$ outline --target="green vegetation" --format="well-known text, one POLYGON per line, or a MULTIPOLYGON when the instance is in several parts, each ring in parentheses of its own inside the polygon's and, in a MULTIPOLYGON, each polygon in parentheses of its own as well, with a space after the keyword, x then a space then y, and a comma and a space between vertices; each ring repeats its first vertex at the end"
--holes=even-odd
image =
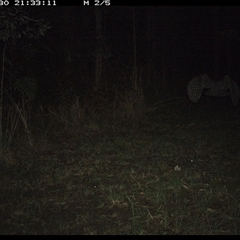
MULTIPOLYGON (((140 120, 118 118, 117 111, 113 119, 111 114, 87 114, 87 108, 74 103, 72 108, 61 108, 57 111, 49 110, 44 114, 35 115, 36 121, 29 126, 33 143, 29 144, 29 138, 24 139, 19 122, 10 145, 2 150, 1 155, 2 162, 0 188, 1 234, 240 234, 239 198, 240 194, 239 179, 240 164, 239 135, 239 122, 233 110, 223 111, 214 111, 209 106, 202 112, 200 103, 192 112, 194 117, 190 118, 187 101, 177 101, 170 105, 144 110, 144 117, 140 120), (70 117, 65 111, 72 111, 70 117)), ((134 117, 134 112, 126 115, 134 117)))

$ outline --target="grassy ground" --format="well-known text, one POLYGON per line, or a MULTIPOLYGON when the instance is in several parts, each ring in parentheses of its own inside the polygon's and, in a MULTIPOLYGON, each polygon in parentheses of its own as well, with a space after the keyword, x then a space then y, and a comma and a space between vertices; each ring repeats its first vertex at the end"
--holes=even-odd
POLYGON ((0 170, 1 176, 0 186, 1 234, 240 234, 240 179, 239 175, 240 167, 240 128, 238 119, 233 111, 222 111, 213 107, 208 107, 204 110, 201 104, 192 109, 191 118, 185 101, 170 105, 156 107, 154 111, 147 114, 147 119, 142 123, 111 121, 92 120, 84 124, 73 131, 61 131, 52 126, 46 132, 42 131, 42 137, 35 141, 34 150, 26 148, 24 141, 20 141, 12 147, 1 154, 4 163, 0 170))

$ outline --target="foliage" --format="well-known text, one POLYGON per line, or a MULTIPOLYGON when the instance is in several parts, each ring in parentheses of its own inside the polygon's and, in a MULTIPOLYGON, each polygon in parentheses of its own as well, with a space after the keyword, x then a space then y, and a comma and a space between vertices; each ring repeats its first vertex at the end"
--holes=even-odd
POLYGON ((41 36, 44 36, 45 32, 50 28, 49 24, 46 23, 42 20, 36 20, 32 18, 29 17, 26 13, 23 8, 19 8, 13 7, 6 8, 2 7, 0 13, 0 40, 4 41, 5 42, 9 40, 14 40, 22 38, 22 36, 26 36, 28 38, 32 38, 37 39, 41 36))
POLYGON ((23 77, 23 78, 17 80, 14 84, 14 86, 15 90, 21 93, 23 93, 21 94, 27 98, 27 99, 32 100, 35 98, 38 87, 38 83, 37 83, 36 79, 31 78, 27 77, 23 77))
MULTIPOLYGON (((158 111, 152 112, 147 122, 138 126, 131 125, 127 122, 112 121, 106 117, 86 122, 70 133, 57 122, 58 116, 52 114, 51 127, 39 127, 39 132, 35 132, 35 138, 39 137, 38 145, 33 149, 25 146, 21 132, 13 140, 15 144, 10 150, 0 153, 0 158, 6 163, 0 170, 1 175, 0 190, 1 217, 7 221, 2 221, 0 228, 1 234, 156 234, 212 234, 240 234, 239 197, 239 144, 240 137, 237 130, 239 123, 232 118, 226 121, 226 114, 221 114, 217 117, 213 111, 205 112, 200 121, 190 121, 187 109, 187 101, 183 103, 169 106, 165 105, 158 111)), ((38 120, 34 122, 34 128, 46 120, 46 116, 37 115, 38 120)), ((73 103, 75 109, 79 107, 77 103, 73 103)))
MULTIPOLYGON (((4 42, 2 54, 1 58, 2 60, 2 71, 1 75, 0 96, 1 96, 0 103, 0 150, 3 151, 3 98, 5 86, 5 72, 8 72, 5 68, 5 64, 8 60, 7 55, 7 51, 11 45, 16 44, 17 40, 21 39, 24 36, 29 39, 37 39, 45 34, 46 30, 51 27, 44 21, 40 19, 37 20, 32 18, 26 13, 25 9, 16 7, 8 7, 10 8, 0 7, 0 41, 4 42)), ((24 126, 25 131, 28 136, 29 142, 32 146, 32 142, 28 125, 27 111, 25 108, 26 100, 32 100, 35 96, 37 89, 37 81, 34 79, 28 76, 22 78, 14 83, 14 87, 16 91, 20 91, 22 95, 22 108, 23 109, 19 108, 19 104, 14 101, 11 95, 6 90, 5 92, 15 108, 19 115, 24 126)), ((15 126, 17 126, 18 122, 14 121, 11 123, 15 125, 10 127, 11 131, 8 137, 9 137, 8 142, 10 143, 14 133, 15 133, 15 126)), ((17 79, 13 74, 11 78, 17 79)), ((10 82, 10 93, 12 86, 10 82)))

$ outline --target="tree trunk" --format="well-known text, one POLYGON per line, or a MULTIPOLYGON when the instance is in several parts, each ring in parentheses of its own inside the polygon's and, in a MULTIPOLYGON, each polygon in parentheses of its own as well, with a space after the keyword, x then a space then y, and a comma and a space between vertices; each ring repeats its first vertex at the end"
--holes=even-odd
POLYGON ((214 30, 213 28, 214 36, 214 74, 215 80, 219 80, 219 39, 218 34, 219 30, 218 26, 219 20, 219 6, 215 6, 214 9, 214 14, 215 12, 214 19, 214 30))
POLYGON ((132 82, 132 87, 135 89, 133 90, 137 90, 137 54, 136 43, 137 45, 136 40, 136 20, 135 11, 135 7, 133 7, 133 19, 132 17, 133 23, 132 21, 133 25, 132 24, 133 28, 133 65, 132 82))
POLYGON ((102 28, 102 15, 101 8, 96 7, 95 9, 96 25, 96 49, 95 68, 95 84, 94 88, 96 91, 99 87, 102 80, 102 70, 103 52, 103 47, 102 28))

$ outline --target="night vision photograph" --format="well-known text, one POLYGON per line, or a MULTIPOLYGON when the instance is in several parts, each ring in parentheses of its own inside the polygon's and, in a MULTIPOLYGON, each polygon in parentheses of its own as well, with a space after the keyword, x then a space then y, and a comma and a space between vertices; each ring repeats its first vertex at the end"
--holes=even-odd
POLYGON ((98 5, 81 3, 77 6, 59 6, 57 1, 11 1, 0 1, 0 183, 1 235, 240 235, 240 30, 240 6, 167 6, 163 5, 137 6, 116 6, 107 0, 98 5))

